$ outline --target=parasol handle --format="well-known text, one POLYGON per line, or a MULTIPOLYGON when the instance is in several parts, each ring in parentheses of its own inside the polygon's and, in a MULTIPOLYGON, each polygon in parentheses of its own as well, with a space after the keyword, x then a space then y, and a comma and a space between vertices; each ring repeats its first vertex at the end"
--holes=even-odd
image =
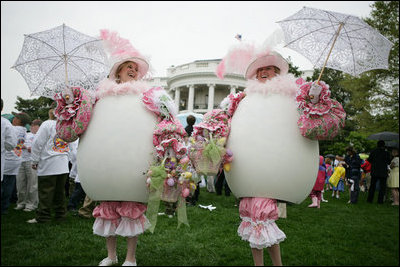
POLYGON ((72 90, 69 89, 68 80, 67 63, 67 56, 68 55, 64 54, 65 73, 65 82, 66 88, 64 89, 63 96, 66 101, 68 104, 72 103, 72 99, 73 98, 72 94, 72 90), (70 97, 72 96, 72 98, 70 97))
POLYGON ((65 83, 67 87, 68 85, 68 79, 67 64, 67 55, 65 54, 62 56, 64 57, 65 71, 65 83))
POLYGON ((332 51, 336 41, 342 28, 344 24, 345 23, 340 23, 339 27, 337 31, 333 42, 329 52, 322 69, 317 81, 316 82, 318 85, 321 78, 326 65, 332 51))

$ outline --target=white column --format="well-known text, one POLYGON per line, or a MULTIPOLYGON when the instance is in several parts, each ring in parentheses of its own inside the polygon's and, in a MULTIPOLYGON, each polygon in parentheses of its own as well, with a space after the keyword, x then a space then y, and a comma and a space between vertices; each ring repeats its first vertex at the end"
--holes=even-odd
POLYGON ((211 111, 214 107, 214 100, 215 88, 215 84, 208 84, 209 89, 208 96, 208 111, 211 111))
POLYGON ((188 110, 189 112, 193 112, 194 106, 194 85, 189 85, 188 103, 188 110))
POLYGON ((175 97, 174 101, 178 111, 179 113, 180 101, 180 88, 178 87, 176 88, 175 89, 175 97))
POLYGON ((231 93, 235 94, 236 92, 237 86, 232 85, 230 88, 230 93, 233 94, 231 93))

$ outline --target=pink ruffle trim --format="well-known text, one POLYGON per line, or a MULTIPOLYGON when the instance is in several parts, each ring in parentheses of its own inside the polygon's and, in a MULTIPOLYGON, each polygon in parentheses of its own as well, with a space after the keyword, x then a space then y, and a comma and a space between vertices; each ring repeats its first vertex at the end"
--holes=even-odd
POLYGON ((305 113, 309 114, 322 115, 328 113, 332 108, 334 104, 334 100, 330 98, 331 93, 329 89, 329 86, 322 81, 320 81, 319 84, 322 88, 321 92, 319 98, 320 96, 319 102, 313 105, 310 100, 309 93, 311 86, 314 83, 312 82, 303 83, 300 87, 296 96, 296 100, 298 105, 298 108, 302 109, 305 113))
POLYGON ((90 120, 92 112, 92 106, 94 101, 91 92, 79 87, 72 87, 73 97, 73 101, 71 104, 67 104, 64 98, 61 93, 55 95, 55 99, 57 103, 57 106, 54 112, 57 118, 57 122, 56 127, 57 135, 62 139, 67 142, 72 142, 78 139, 86 130, 90 120))
POLYGON ((241 101, 246 95, 244 92, 239 92, 237 93, 233 93, 229 94, 225 99, 224 98, 220 105, 222 109, 227 111, 230 117, 232 117, 234 114, 238 106, 241 101))
POLYGON ((204 129, 205 129, 212 133, 213 137, 219 138, 222 137, 226 137, 229 135, 230 123, 230 117, 227 112, 226 112, 221 109, 215 109, 206 113, 203 118, 202 122, 194 126, 194 130, 192 135, 195 137, 198 136, 202 136, 209 139, 209 136, 204 134, 204 129))
POLYGON ((133 237, 141 234, 145 232, 151 225, 145 214, 138 219, 133 219, 126 217, 122 217, 118 219, 116 223, 111 220, 108 220, 100 218, 96 218, 93 227, 93 233, 100 236, 106 237, 118 235, 126 237, 133 237))
POLYGON ((59 93, 54 96, 55 101, 57 102, 57 106, 54 112, 56 116, 59 120, 68 120, 76 116, 78 110, 79 110, 81 103, 83 99, 88 100, 88 97, 85 98, 86 94, 83 94, 84 89, 82 89, 78 87, 73 87, 71 88, 73 95, 73 101, 71 104, 67 104, 66 101, 62 95, 62 93, 59 93))
POLYGON ((150 227, 150 223, 144 214, 147 208, 144 204, 136 202, 103 202, 93 210, 93 215, 96 219, 93 226, 93 233, 104 237, 118 235, 132 237, 142 233, 150 227))
POLYGON ((262 83, 257 80, 248 80, 246 88, 244 92, 248 95, 256 93, 264 95, 275 94, 279 94, 289 96, 295 96, 298 89, 298 85, 295 78, 293 74, 289 74, 285 75, 279 75, 273 78, 266 83, 262 83))
POLYGON ((160 112, 159 107, 156 103, 154 94, 158 91, 163 89, 159 87, 153 87, 143 92, 142 100, 145 105, 149 110, 153 111, 156 115, 160 115, 160 112))
POLYGON ((184 144, 179 141, 179 140, 175 138, 170 138, 172 139, 169 139, 161 141, 161 143, 155 147, 157 153, 160 158, 163 158, 168 148, 172 148, 177 158, 181 158, 186 155, 187 151, 187 149, 184 145, 184 144))
POLYGON ((285 240, 286 236, 279 228, 276 224, 274 220, 258 221, 254 221, 248 217, 241 217, 242 221, 238 229, 238 235, 244 240, 249 242, 251 248, 264 249, 262 248, 270 247, 275 244, 278 244, 284 240, 285 240))
POLYGON ((279 214, 276 200, 274 199, 258 197, 246 197, 241 199, 239 206, 239 213, 241 217, 248 217, 255 221, 277 220, 279 214))
POLYGON ((188 135, 187 134, 182 125, 179 121, 173 117, 170 119, 166 119, 162 120, 159 124, 157 124, 156 128, 153 133, 153 144, 159 157, 163 159, 168 148, 172 148, 178 158, 182 157, 186 154, 187 150, 182 141, 184 136, 188 135))
POLYGON ((302 84, 296 98, 298 107, 302 113, 297 123, 301 134, 305 137, 314 140, 330 140, 339 134, 340 130, 344 127, 346 114, 341 104, 337 101, 330 98, 330 94, 329 87, 322 80, 318 83, 322 88, 320 95, 319 102, 315 104, 311 104, 310 98, 308 94, 312 84, 312 82, 302 84))
POLYGON ((278 227, 275 222, 278 218, 278 208, 275 199, 256 197, 247 197, 241 199, 239 207, 239 213, 242 221, 238 229, 238 235, 244 240, 250 242, 250 247, 261 249, 281 242, 287 237, 278 227))
POLYGON ((127 82, 119 84, 114 81, 107 78, 100 82, 100 83, 97 89, 96 94, 96 99, 100 99, 106 96, 113 95, 120 95, 139 94, 143 93, 149 87, 147 83, 143 81, 135 81, 127 82))

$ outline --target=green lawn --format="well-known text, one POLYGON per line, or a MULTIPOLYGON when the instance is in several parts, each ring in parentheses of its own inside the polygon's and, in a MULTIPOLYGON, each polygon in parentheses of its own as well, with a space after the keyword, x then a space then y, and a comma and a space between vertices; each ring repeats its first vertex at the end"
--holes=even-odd
MULTIPOLYGON (((348 192, 342 194, 341 199, 332 199, 330 192, 326 192, 325 197, 330 202, 321 204, 321 209, 306 208, 311 202, 309 198, 298 205, 287 205, 288 218, 277 220, 278 227, 287 234, 287 239, 281 243, 282 260, 284 265, 329 266, 399 266, 399 208, 390 205, 389 200, 382 205, 366 203, 366 193, 360 192, 359 203, 355 205, 347 204, 348 192)), ((137 252, 137 262, 139 266, 246 266, 253 265, 250 247, 247 242, 241 240, 237 234, 237 230, 240 220, 234 197, 218 196, 202 188, 198 204, 217 206, 215 210, 211 211, 197 207, 187 207, 187 211, 190 227, 183 225, 178 229, 176 217, 170 219, 165 216, 159 216, 156 231, 152 234, 147 232, 139 237, 137 252)), ((92 226, 94 219, 85 219, 69 214, 64 222, 53 222, 46 224, 27 224, 26 220, 33 218, 33 214, 14 210, 15 205, 11 205, 8 214, 1 217, 1 265, 8 266, 46 265, 50 266, 67 265, 65 266, 95 265, 107 255, 104 238, 92 234, 92 226)), ((118 237, 118 248, 119 266, 124 261, 126 245, 124 238, 118 237)), ((265 265, 271 265, 268 253, 264 251, 265 265)))

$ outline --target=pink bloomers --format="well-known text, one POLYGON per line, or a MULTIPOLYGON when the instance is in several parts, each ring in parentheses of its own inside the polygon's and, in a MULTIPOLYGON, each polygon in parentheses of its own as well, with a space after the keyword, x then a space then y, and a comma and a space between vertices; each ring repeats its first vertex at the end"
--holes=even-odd
POLYGON ((122 202, 114 201, 101 202, 93 211, 93 215, 96 219, 93 225, 93 233, 105 237, 118 235, 126 237, 133 237, 143 233, 143 232, 150 227, 150 223, 144 214, 147 208, 144 204, 136 202, 130 202, 126 201, 122 202))
POLYGON ((255 197, 244 198, 240 201, 239 212, 242 221, 238 229, 238 234, 242 239, 249 242, 251 248, 263 249, 263 248, 278 244, 284 240, 286 236, 278 227, 275 222, 278 218, 278 208, 275 199, 255 197))

